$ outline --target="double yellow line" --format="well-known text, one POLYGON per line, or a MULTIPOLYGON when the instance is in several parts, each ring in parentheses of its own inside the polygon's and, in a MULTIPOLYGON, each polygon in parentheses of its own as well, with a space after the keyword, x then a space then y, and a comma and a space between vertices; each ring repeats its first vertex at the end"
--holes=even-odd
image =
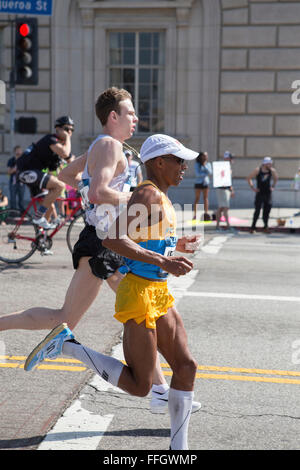
MULTIPOLYGON (((236 381, 259 382, 285 384, 300 384, 300 371, 290 371, 267 369, 258 369, 244 368, 224 367, 199 365, 196 377, 198 379, 223 380, 236 381)), ((58 358, 54 360, 47 359, 40 365, 35 369, 42 370, 81 372, 87 370, 83 363, 75 359, 65 358, 58 358)), ((0 368, 15 368, 23 369, 26 356, 0 356, 0 368)), ((162 362, 161 366, 165 376, 171 376, 172 372, 168 364, 162 362)))
MULTIPOLYGON (((202 379, 233 380, 237 381, 260 382, 291 384, 300 384, 300 372, 296 371, 286 371, 266 369, 235 368, 231 367, 205 366, 198 366, 198 370, 219 372, 218 374, 214 373, 197 373, 195 378, 202 379), (246 375, 237 375, 231 373, 241 373, 246 375), (291 378, 292 377, 299 377, 299 379, 291 378), (230 374, 226 374, 225 372, 230 372, 230 374), (283 378, 278 376, 286 376, 283 378), (254 375, 247 375, 248 374, 256 374, 254 375)), ((172 375, 172 372, 164 371, 164 375, 172 375)), ((169 367, 168 364, 160 364, 164 367, 169 367)))
MULTIPOLYGON (((36 367, 36 369, 41 370, 48 370, 80 372, 88 369, 81 362, 75 359, 61 358, 54 359, 56 360, 45 359, 44 363, 36 367), (65 364, 80 364, 78 365, 67 365, 65 364)), ((9 368, 9 369, 13 368, 18 369, 16 368, 24 369, 24 362, 27 357, 25 356, 0 356, 0 361, 4 360, 6 362, 0 362, 0 368, 9 368), (10 362, 12 361, 21 361, 19 362, 10 362)))

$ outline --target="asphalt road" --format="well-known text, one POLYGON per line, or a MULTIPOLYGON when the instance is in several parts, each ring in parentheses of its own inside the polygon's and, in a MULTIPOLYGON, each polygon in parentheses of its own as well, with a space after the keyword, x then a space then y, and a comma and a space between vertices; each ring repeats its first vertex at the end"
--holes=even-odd
MULTIPOLYGON (((189 444, 191 450, 284 450, 299 449, 300 413, 300 332, 299 305, 300 235, 278 233, 273 235, 240 233, 227 235, 210 231, 205 234, 205 245, 193 256, 194 270, 184 278, 170 280, 170 286, 188 333, 190 348, 199 365, 195 387, 195 398, 203 403, 201 410, 192 415, 190 423, 189 444)), ((8 331, 0 333, 0 449, 29 450, 65 449, 70 450, 168 450, 170 428, 168 415, 154 415, 149 412, 149 397, 142 399, 131 397, 96 377, 81 364, 67 362, 67 358, 45 364, 44 368, 28 373, 23 372, 24 360, 29 352, 46 334, 42 331, 8 331)), ((22 266, 0 266, 1 292, 1 304, 0 315, 37 305, 60 306, 73 273, 70 255, 67 250, 63 233, 53 244, 54 255, 45 259, 36 254, 22 266)), ((95 349, 119 356, 122 328, 113 318, 114 294, 105 286, 95 303, 75 330, 78 340, 95 349)), ((171 371, 161 357, 167 381, 170 381, 171 371)))

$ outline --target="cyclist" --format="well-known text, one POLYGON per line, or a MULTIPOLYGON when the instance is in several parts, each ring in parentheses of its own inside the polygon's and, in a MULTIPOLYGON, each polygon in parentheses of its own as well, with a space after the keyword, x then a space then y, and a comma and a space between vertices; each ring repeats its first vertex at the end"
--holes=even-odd
POLYGON ((17 161, 17 167, 20 181, 28 185, 32 196, 36 196, 46 190, 48 191, 39 207, 34 215, 33 222, 44 229, 48 229, 55 228, 55 224, 50 224, 46 218, 46 213, 65 187, 64 183, 48 173, 41 171, 46 168, 50 171, 54 171, 60 166, 62 159, 66 161, 70 160, 72 156, 71 149, 71 137, 74 130, 74 122, 70 116, 62 116, 55 121, 55 134, 48 134, 38 141, 27 148, 23 154, 17 161))

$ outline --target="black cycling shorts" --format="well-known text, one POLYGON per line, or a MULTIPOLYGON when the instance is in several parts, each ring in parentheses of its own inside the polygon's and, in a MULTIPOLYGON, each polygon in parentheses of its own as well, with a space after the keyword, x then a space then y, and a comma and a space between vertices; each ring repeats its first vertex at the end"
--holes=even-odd
POLYGON ((21 182, 26 184, 29 188, 31 193, 32 198, 42 192, 42 190, 46 188, 47 185, 50 178, 50 175, 39 170, 24 170, 26 171, 21 171, 18 173, 18 177, 21 182))
POLYGON ((78 269, 79 262, 82 257, 90 257, 89 262, 93 274, 97 277, 104 280, 113 275, 124 263, 122 257, 114 252, 102 246, 102 241, 98 237, 94 226, 87 225, 80 234, 79 239, 75 245, 73 251, 73 263, 74 269, 78 269))

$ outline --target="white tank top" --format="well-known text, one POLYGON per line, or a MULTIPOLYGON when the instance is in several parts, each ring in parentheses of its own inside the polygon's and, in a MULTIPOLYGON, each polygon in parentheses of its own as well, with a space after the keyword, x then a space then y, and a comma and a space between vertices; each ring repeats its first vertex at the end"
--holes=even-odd
MULTIPOLYGON (((88 171, 88 161, 89 155, 96 142, 108 135, 99 135, 94 141, 89 148, 86 164, 82 176, 82 182, 85 189, 85 196, 82 195, 85 203, 86 221, 88 224, 94 226, 97 230, 98 238, 105 238, 107 232, 110 226, 116 219, 124 206, 114 206, 106 204, 87 204, 86 197, 90 185, 91 177, 88 171)), ((126 163, 124 171, 120 174, 112 179, 109 185, 110 188, 123 193, 126 180, 128 179, 129 171, 127 159, 124 154, 124 163, 126 163)))

